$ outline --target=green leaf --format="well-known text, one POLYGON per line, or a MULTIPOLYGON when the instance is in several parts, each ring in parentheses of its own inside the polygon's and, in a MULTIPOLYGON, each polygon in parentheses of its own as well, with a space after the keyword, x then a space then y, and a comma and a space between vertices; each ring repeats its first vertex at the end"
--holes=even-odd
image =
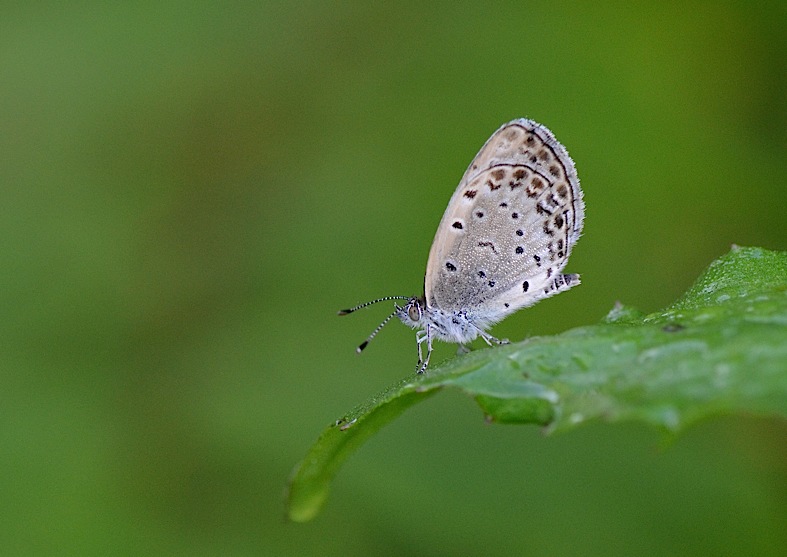
POLYGON ((411 376, 359 406, 326 430, 293 473, 288 490, 289 518, 299 522, 315 517, 327 497, 330 483, 342 462, 370 436, 410 406, 447 386, 459 388, 475 398, 489 420, 504 423, 532 423, 547 426, 548 431, 569 430, 584 422, 601 418, 607 421, 640 420, 673 433, 700 419, 722 413, 741 412, 787 417, 787 252, 735 247, 731 252, 713 262, 682 297, 663 311, 647 315, 621 305, 614 307, 601 324, 574 329, 552 337, 536 337, 514 344, 470 353, 429 370, 425 376, 411 376))

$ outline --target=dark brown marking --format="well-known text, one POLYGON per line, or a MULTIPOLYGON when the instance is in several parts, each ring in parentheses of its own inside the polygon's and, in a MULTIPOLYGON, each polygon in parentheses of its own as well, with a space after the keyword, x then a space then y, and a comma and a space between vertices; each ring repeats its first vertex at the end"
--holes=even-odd
POLYGON ((446 262, 446 267, 450 272, 456 271, 456 266, 452 263, 449 261, 450 262, 446 262))
POLYGON ((521 180, 526 176, 526 172, 524 168, 519 168, 514 171, 513 175, 516 180, 521 180))
POLYGON ((535 177, 531 180, 531 185, 537 192, 545 187, 545 185, 544 181, 536 177, 535 177))
POLYGON ((557 241, 557 248, 558 250, 562 250, 563 248, 563 240, 562 238, 557 241))
POLYGON ((541 264, 541 258, 537 255, 533 255, 533 259, 534 259, 538 267, 539 266, 540 268, 541 264))
POLYGON ((554 232, 548 227, 549 221, 545 221, 543 227, 543 229, 544 233, 550 236, 554 236, 554 232))
POLYGON ((497 169, 493 171, 492 170, 491 174, 493 178, 497 181, 502 181, 505 176, 505 172, 506 173, 504 169, 497 169))
POLYGON ((529 160, 533 164, 537 163, 537 157, 534 155, 532 155, 529 160))
POLYGON ((509 205, 505 202, 501 202, 499 205, 499 207, 503 208, 507 208, 508 206, 509 205))
POLYGON ((461 222, 457 221, 455 221, 452 225, 453 228, 458 229, 463 229, 463 226, 461 222))
POLYGON ((532 146, 535 142, 535 139, 533 135, 531 134, 532 135, 528 135, 525 141, 525 142, 528 146, 532 146))
POLYGON ((537 214, 538 213, 544 215, 551 215, 552 211, 547 208, 542 202, 539 202, 536 207, 537 214))
POLYGON ((553 270, 551 267, 547 269, 547 278, 551 277, 553 270))
POLYGON ((555 226, 559 229, 563 227, 564 222, 563 215, 559 214, 555 216, 554 221, 555 226))
POLYGON ((492 242, 486 241, 488 242, 479 242, 478 245, 480 247, 490 247, 495 254, 496 252, 496 250, 494 245, 492 242))
POLYGON ((515 249, 515 253, 517 254, 521 254, 524 252, 524 248, 521 246, 517 246, 515 249))
POLYGON ((524 234, 523 230, 519 229, 516 231, 516 235, 519 236, 523 236, 524 234))
POLYGON ((546 149, 541 149, 538 153, 538 158, 541 160, 546 162, 551 160, 551 157, 549 153, 546 149))
POLYGON ((484 215, 483 211, 476 211, 475 216, 479 218, 483 218, 484 216, 484 215))
POLYGON ((519 213, 515 212, 514 211, 511 215, 512 219, 518 219, 519 217, 519 213))
POLYGON ((558 254, 557 254, 559 258, 562 258, 564 256, 564 252, 562 251, 558 251, 558 254))
POLYGON ((513 190, 516 188, 521 186, 522 184, 522 182, 521 181, 517 181, 515 182, 513 181, 509 183, 511 190, 513 190))
POLYGON ((494 287, 495 285, 495 281, 489 281, 488 284, 489 287, 494 287))
POLYGON ((560 177, 561 175, 560 168, 556 165, 551 165, 549 168, 549 173, 555 177, 560 177))
POLYGON ((528 291, 529 287, 529 283, 528 281, 524 281, 522 287, 523 285, 523 291, 526 292, 528 291))
POLYGON ((480 278, 484 278, 486 277, 486 273, 482 270, 480 271, 478 271, 478 275, 480 278))
POLYGON ((466 190, 464 193, 464 197, 466 197, 470 199, 472 199, 476 196, 477 192, 476 190, 466 190))
POLYGON ((492 192, 500 188, 501 186, 501 184, 492 182, 491 180, 487 180, 487 184, 492 192))
POLYGON ((556 189, 559 196, 565 198, 568 192, 568 190, 565 184, 563 183, 562 183, 558 185, 556 189))
POLYGON ((508 303, 504 303, 504 307, 507 308, 511 307, 510 306, 510 304, 508 303))

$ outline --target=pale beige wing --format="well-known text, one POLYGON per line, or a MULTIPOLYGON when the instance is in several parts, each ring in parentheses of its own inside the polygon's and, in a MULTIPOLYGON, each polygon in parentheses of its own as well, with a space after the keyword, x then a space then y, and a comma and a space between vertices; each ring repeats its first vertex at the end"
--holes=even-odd
POLYGON ((584 215, 582 195, 573 162, 566 151, 547 128, 530 120, 520 119, 504 125, 492 135, 470 165, 448 205, 430 251, 425 280, 426 304, 445 310, 469 310, 483 320, 495 321, 520 308, 565 288, 561 286, 549 289, 565 266, 573 246, 581 232, 584 215))

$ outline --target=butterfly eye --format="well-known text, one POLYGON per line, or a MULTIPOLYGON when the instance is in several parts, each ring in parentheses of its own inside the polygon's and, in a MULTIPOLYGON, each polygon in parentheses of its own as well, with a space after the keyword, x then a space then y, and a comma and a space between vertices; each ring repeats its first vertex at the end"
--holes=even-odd
POLYGON ((411 320, 415 322, 419 321, 421 317, 421 309, 417 304, 413 304, 408 307, 408 315, 411 320))

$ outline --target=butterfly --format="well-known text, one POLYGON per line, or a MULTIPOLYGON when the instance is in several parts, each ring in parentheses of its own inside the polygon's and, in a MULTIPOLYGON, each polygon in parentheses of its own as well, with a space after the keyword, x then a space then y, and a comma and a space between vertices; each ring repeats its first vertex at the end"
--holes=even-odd
POLYGON ((356 348, 359 354, 394 316, 415 330, 418 352, 417 373, 424 373, 429 364, 434 339, 460 344, 460 349, 480 336, 490 346, 509 342, 496 338, 487 332, 490 327, 514 312, 580 284, 579 274, 562 274, 574 245, 581 234, 584 217, 584 203, 574 164, 566 150, 547 127, 527 119, 518 119, 503 125, 490 137, 470 164, 448 204, 431 247, 426 269, 423 296, 387 296, 340 311, 338 315, 345 315, 378 302, 390 300, 405 300, 356 348))

